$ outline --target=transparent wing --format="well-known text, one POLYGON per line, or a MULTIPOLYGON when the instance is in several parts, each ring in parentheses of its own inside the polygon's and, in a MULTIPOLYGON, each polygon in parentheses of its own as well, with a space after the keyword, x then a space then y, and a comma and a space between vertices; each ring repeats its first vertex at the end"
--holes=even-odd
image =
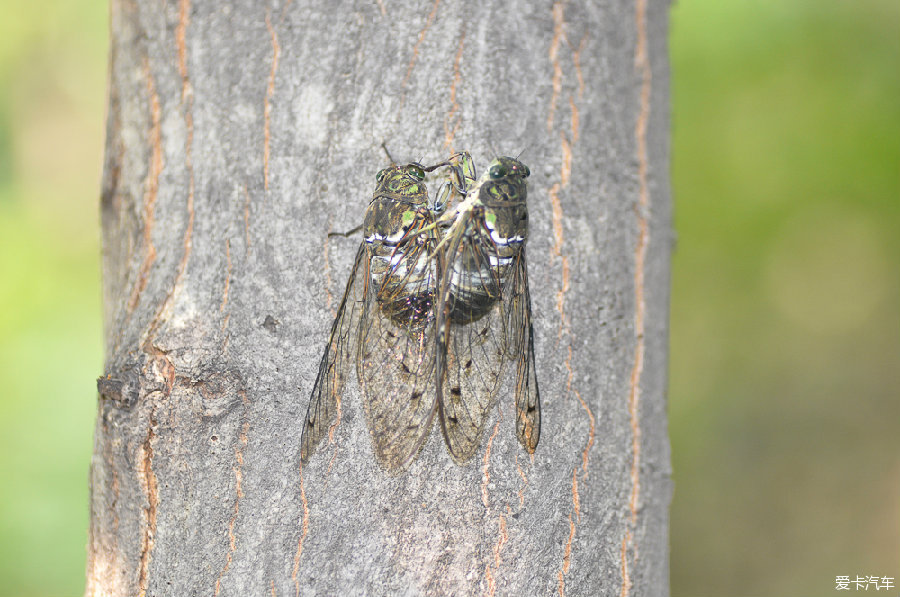
POLYGON ((395 474, 404 470, 417 454, 427 438, 431 428, 435 410, 434 341, 434 319, 432 309, 434 277, 424 244, 414 244, 403 252, 398 249, 390 258, 390 265, 381 284, 369 284, 367 303, 374 305, 367 323, 361 331, 357 368, 363 393, 364 407, 377 461, 389 472, 395 474))
POLYGON ((504 292, 503 306, 508 314, 510 343, 507 348, 507 353, 516 359, 517 367, 515 399, 516 409, 516 428, 518 440, 529 453, 534 453, 539 440, 541 419, 539 391, 536 375, 530 296, 528 285, 525 252, 524 246, 513 265, 511 278, 504 292))
POLYGON ((493 406, 507 356, 506 344, 505 314, 500 304, 502 283, 499 270, 489 265, 493 247, 476 236, 461 236, 451 239, 446 249, 436 310, 438 318, 437 367, 437 399, 442 432, 451 455, 456 462, 461 464, 469 460, 478 449, 489 411, 493 406), (459 297, 464 294, 471 298, 469 291, 479 296, 475 303, 490 304, 488 311, 470 321, 465 321, 468 307, 459 297), (455 288, 451 281, 455 275, 456 281, 455 288))
POLYGON ((341 398, 341 391, 348 371, 349 357, 354 354, 360 329, 364 327, 369 307, 365 300, 365 292, 369 263, 364 242, 358 250, 350 277, 331 330, 331 334, 320 364, 319 370, 311 396, 301 438, 301 462, 306 463, 314 452, 318 444, 327 433, 334 421, 341 398))

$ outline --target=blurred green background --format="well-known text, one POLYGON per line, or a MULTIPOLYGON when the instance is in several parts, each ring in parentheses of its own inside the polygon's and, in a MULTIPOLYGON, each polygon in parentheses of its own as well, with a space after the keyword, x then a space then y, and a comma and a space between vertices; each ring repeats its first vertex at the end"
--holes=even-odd
POLYGON ((99 185, 103 150, 107 47, 107 6, 95 0, 41 0, 37 2, 2 1, 0 9, 0 594, 20 597, 82 595, 84 588, 88 511, 88 478, 96 400, 95 378, 102 372, 103 357, 99 249, 99 185))
MULTIPOLYGON (((675 486, 671 533, 672 594, 676 597, 833 595, 836 575, 893 576, 900 585, 900 45, 900 1, 824 0, 679 0, 672 11, 673 186, 678 237, 673 273, 670 412, 675 486)), ((88 510, 88 476, 96 398, 93 380, 102 369, 98 198, 103 139, 107 29, 106 4, 95 0, 44 0, 37 4, 5 2, 0 27, 0 482, 0 595, 41 596, 82 594, 88 510)))

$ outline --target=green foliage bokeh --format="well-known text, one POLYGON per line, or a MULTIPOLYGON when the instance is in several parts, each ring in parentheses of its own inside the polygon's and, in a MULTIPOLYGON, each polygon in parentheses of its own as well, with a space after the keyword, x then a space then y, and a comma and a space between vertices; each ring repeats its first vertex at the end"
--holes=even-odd
MULTIPOLYGON (((894 1, 786 0, 679 0, 672 11, 672 170, 678 240, 673 267, 670 415, 676 490, 672 512, 671 563, 673 596, 784 596, 830 594, 836 575, 900 576, 900 279, 900 5, 894 1)), ((0 20, 0 472, 0 596, 81 595, 88 521, 88 477, 96 396, 94 380, 102 370, 98 197, 103 138, 107 29, 106 6, 93 0, 57 1, 18 5, 0 20)))
POLYGON ((671 523, 671 570, 673 596, 799 596, 832 594, 836 576, 900 576, 900 250, 900 3, 891 1, 787 0, 731 1, 681 0, 673 7, 670 46, 672 60, 673 184, 678 241, 673 264, 670 355, 670 420, 675 486, 671 523))
POLYGON ((21 597, 79 595, 83 594, 88 516, 88 478, 96 400, 95 381, 103 367, 98 200, 104 133, 103 119, 106 80, 107 10, 104 2, 45 0, 33 3, 4 3, 0 20, 0 480, 0 594, 21 597))

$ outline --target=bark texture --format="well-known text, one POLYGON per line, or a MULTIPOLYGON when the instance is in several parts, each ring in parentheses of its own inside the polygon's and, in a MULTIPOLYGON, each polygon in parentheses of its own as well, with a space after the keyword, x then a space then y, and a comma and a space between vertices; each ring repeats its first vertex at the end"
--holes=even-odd
POLYGON ((87 595, 668 595, 667 520, 671 486, 665 407, 669 256, 667 1, 603 0, 546 3, 386 0, 282 3, 112 0, 108 130, 102 200, 107 368, 101 378, 93 460, 87 595), (436 429, 408 473, 386 476, 374 462, 354 375, 347 383, 339 423, 306 468, 299 468, 300 431, 318 364, 359 240, 326 236, 360 224, 379 169, 385 166, 383 140, 396 158, 436 162, 454 150, 469 149, 482 171, 495 153, 517 155, 530 166, 528 254, 544 424, 539 447, 530 459, 516 442, 511 383, 505 385, 477 457, 465 467, 453 464, 436 429))

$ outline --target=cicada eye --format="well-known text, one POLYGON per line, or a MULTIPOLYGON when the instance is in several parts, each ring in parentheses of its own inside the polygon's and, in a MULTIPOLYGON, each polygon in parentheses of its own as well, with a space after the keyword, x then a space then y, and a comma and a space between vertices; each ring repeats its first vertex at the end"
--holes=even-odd
POLYGON ((387 169, 381 169, 376 175, 376 180, 377 182, 381 182, 384 178, 385 174, 386 176, 387 169))
POLYGON ((492 179, 496 179, 501 178, 507 175, 507 170, 503 165, 499 164, 495 164, 489 169, 489 174, 492 179))
POLYGON ((409 168, 409 173, 415 178, 420 181, 424 180, 425 176, 424 170, 420 167, 414 165, 409 168))

